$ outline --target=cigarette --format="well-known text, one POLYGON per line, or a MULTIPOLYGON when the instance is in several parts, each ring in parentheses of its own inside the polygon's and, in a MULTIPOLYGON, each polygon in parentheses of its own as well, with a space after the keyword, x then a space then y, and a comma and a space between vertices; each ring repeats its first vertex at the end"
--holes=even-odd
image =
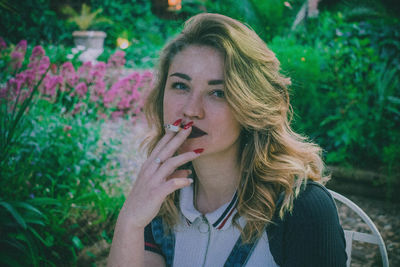
POLYGON ((179 132, 180 128, 180 127, 170 124, 166 124, 165 127, 166 130, 169 130, 173 132, 179 132))

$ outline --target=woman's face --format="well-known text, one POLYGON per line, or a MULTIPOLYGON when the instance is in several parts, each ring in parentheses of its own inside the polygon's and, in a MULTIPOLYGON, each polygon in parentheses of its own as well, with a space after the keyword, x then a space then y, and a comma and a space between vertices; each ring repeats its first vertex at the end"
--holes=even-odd
POLYGON ((194 122, 191 134, 179 150, 180 153, 190 151, 199 148, 204 148, 203 156, 214 154, 223 156, 226 153, 237 153, 238 143, 238 139, 240 132, 240 125, 234 117, 232 112, 224 96, 224 63, 223 56, 217 49, 207 46, 191 45, 186 48, 177 54, 173 59, 170 66, 165 87, 163 104, 164 106, 164 122, 170 124, 180 118, 183 118, 183 124, 193 121, 194 122))

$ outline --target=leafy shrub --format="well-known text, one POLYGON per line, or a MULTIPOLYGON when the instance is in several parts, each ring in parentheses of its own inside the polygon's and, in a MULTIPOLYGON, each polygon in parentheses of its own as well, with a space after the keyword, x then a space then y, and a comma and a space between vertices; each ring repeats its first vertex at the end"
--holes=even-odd
POLYGON ((0 5, 1 16, 0 17, 0 23, 2 29, 1 33, 7 42, 15 43, 23 39, 27 40, 33 43, 40 43, 44 41, 49 43, 56 44, 64 43, 65 44, 72 45, 71 27, 63 20, 61 20, 55 10, 51 9, 51 1, 47 0, 29 0, 25 1, 3 1, 6 5, 0 5))
MULTIPOLYGON (((4 74, 0 83, 0 145, 2 153, 0 159, 0 255, 1 266, 23 266, 72 265, 77 263, 77 253, 86 247, 100 240, 111 242, 109 237, 116 219, 116 211, 120 209, 124 199, 122 191, 114 188, 112 193, 110 184, 115 183, 113 171, 117 166, 109 164, 115 148, 110 144, 99 144, 102 120, 96 120, 86 112, 71 113, 61 98, 51 98, 57 95, 51 79, 60 75, 53 72, 50 61, 40 46, 35 47, 26 61, 27 45, 25 41, 21 42, 16 46, 7 47, 4 41, 0 40, 0 68, 4 74)), ((117 65, 123 63, 123 56, 112 57, 108 63, 115 75, 110 75, 110 92, 114 88, 130 89, 125 78, 119 79, 117 65)), ((80 79, 87 79, 88 75, 72 77, 71 72, 65 72, 58 86, 80 79)), ((85 91, 76 86, 70 88, 75 95, 85 91)), ((108 106, 118 108, 119 100, 115 105, 108 106)), ((92 70, 85 65, 86 72, 92 70)), ((135 77, 142 75, 136 72, 135 77)), ((68 67, 74 67, 69 62, 68 67)))
POLYGON ((291 1, 277 0, 271 0, 267 1, 261 0, 243 0, 237 1, 233 0, 219 1, 206 1, 207 11, 223 14, 244 22, 251 26, 264 40, 268 42, 277 36, 280 36, 288 32, 296 14, 304 1, 300 0, 291 1))
POLYGON ((109 163, 113 147, 103 147, 100 151, 98 146, 100 129, 100 124, 92 122, 83 116, 78 116, 74 118, 62 117, 55 113, 43 112, 50 103, 42 100, 32 106, 26 121, 19 127, 24 127, 23 132, 18 142, 14 143, 7 159, 1 166, 1 187, 2 205, 6 209, 1 209, 2 227, 2 238, 1 251, 22 265, 28 265, 41 266, 46 263, 58 264, 77 261, 76 254, 79 248, 74 242, 80 240, 84 247, 102 238, 99 234, 104 230, 110 232, 113 223, 114 211, 122 205, 122 195, 113 198, 109 196, 110 190, 105 183, 110 178, 109 163), (81 227, 87 227, 88 223, 92 225, 91 233, 81 231, 81 227))
POLYGON ((306 45, 299 44, 295 38, 285 37, 275 37, 268 46, 276 53, 278 58, 281 63, 281 67, 285 75, 291 78, 292 84, 290 88, 291 94, 291 102, 294 107, 294 122, 298 131, 309 134, 312 139, 320 135, 317 128, 315 128, 316 122, 324 120, 322 112, 326 104, 327 99, 324 95, 324 88, 320 86, 326 78, 327 74, 324 70, 324 63, 319 50, 306 45))
POLYGON ((282 63, 283 71, 293 78, 292 92, 294 109, 297 115, 294 122, 297 129, 310 135, 327 151, 326 158, 329 164, 345 165, 387 173, 388 181, 379 181, 387 184, 389 188, 400 181, 398 173, 400 166, 398 158, 399 153, 400 135, 400 56, 400 25, 398 21, 389 21, 385 20, 350 22, 340 12, 336 13, 323 12, 318 20, 308 21, 307 27, 300 27, 289 37, 273 39, 271 46, 282 63))

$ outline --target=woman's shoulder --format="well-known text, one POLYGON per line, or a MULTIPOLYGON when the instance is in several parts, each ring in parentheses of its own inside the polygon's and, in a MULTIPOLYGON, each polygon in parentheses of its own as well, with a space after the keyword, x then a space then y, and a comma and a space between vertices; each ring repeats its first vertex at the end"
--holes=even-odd
POLYGON ((278 218, 267 230, 271 251, 277 263, 284 266, 345 266, 346 259, 344 234, 340 224, 336 206, 332 197, 327 189, 322 185, 315 182, 308 182, 293 202, 293 208, 291 212, 287 212, 282 220, 278 218))
POLYGON ((303 222, 311 223, 314 222, 324 222, 326 223, 328 219, 337 219, 337 211, 335 203, 331 195, 327 189, 322 185, 316 182, 308 181, 306 185, 300 192, 293 204, 293 209, 289 216, 291 219, 296 221, 296 223, 303 222))

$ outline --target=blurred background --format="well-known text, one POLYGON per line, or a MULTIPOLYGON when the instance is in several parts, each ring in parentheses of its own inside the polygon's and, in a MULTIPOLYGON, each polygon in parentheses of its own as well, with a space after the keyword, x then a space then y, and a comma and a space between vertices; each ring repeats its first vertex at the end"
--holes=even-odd
MULTIPOLYGON (((179 32, 184 21, 191 16, 203 12, 221 13, 242 21, 254 29, 276 54, 281 63, 282 73, 292 78, 291 99, 294 111, 293 128, 323 147, 325 160, 332 177, 327 187, 346 195, 367 212, 377 225, 385 240, 391 266, 400 266, 400 17, 400 6, 396 0, 151 0, 24 0, 18 1, 0 0, 0 249, 0 265, 5 266, 104 266, 118 212, 145 156, 139 145, 146 133, 146 122, 142 112, 143 102, 151 87, 158 55, 165 42, 179 32)), ((359 246, 352 266, 381 266, 376 247, 359 246)), ((360 220, 345 221, 360 230, 365 226, 360 220)), ((343 221, 348 217, 348 210, 339 210, 343 221)))

